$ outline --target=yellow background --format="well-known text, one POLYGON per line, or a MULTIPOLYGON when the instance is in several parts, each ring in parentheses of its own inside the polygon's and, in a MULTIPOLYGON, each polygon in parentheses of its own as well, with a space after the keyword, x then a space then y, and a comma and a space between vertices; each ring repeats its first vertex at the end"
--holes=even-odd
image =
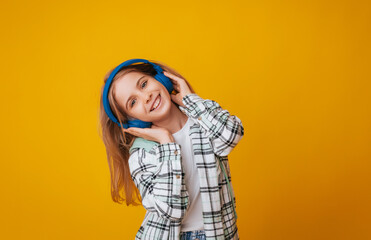
POLYGON ((339 239, 371 239, 370 102, 370 3, 365 1, 96 1, 1 1, 1 128, 1 239, 133 239, 144 217, 144 208, 116 204, 111 200, 109 172, 103 143, 98 135, 98 114, 99 92, 105 72, 127 59, 142 58, 162 61, 179 71, 192 85, 201 97, 214 100, 242 120, 245 130, 245 136, 229 156, 237 204, 239 234, 242 240, 339 239))

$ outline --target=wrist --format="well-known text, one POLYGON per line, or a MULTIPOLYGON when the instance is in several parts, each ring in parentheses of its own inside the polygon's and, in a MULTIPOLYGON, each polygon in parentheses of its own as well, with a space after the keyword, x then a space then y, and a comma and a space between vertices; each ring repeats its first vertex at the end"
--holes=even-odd
POLYGON ((161 145, 162 144, 175 142, 175 141, 172 135, 171 134, 165 138, 160 140, 161 145))

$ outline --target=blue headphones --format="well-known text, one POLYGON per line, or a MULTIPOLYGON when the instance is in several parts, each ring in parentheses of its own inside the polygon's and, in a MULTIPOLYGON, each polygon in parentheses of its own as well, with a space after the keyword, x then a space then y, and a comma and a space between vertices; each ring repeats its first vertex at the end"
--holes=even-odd
POLYGON ((170 94, 174 90, 173 85, 170 79, 163 74, 163 70, 160 66, 149 61, 144 59, 131 59, 122 63, 115 68, 110 75, 105 84, 103 94, 103 105, 106 113, 110 119, 114 122, 120 127, 124 127, 126 129, 130 127, 147 128, 151 127, 152 123, 139 120, 140 119, 128 120, 127 124, 124 122, 122 126, 120 123, 114 115, 111 109, 108 98, 108 94, 112 81, 115 76, 123 67, 128 66, 134 63, 140 62, 147 63, 151 64, 156 71, 157 72, 154 78, 164 85, 170 94))

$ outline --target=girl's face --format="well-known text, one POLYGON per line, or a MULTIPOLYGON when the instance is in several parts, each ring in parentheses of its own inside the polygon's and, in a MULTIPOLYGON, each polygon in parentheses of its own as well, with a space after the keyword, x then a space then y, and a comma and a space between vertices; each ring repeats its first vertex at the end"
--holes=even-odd
POLYGON ((153 77, 139 72, 130 72, 115 81, 114 93, 117 101, 126 114, 133 118, 148 122, 160 121, 166 118, 170 112, 171 106, 171 98, 169 93, 165 87, 153 77), (160 100, 156 109, 152 110, 157 104, 156 100, 160 100))

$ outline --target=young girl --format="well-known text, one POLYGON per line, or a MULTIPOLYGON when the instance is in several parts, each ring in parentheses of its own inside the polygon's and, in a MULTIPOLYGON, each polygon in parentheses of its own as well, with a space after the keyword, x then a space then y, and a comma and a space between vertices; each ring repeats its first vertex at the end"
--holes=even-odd
POLYGON ((245 132, 240 119, 222 108, 216 101, 201 98, 178 72, 167 66, 158 62, 141 59, 134 59, 123 62, 105 76, 100 105, 100 120, 103 141, 106 147, 107 156, 111 177, 111 195, 114 202, 137 205, 136 197, 147 211, 135 239, 151 240, 158 239, 164 240, 195 239, 220 240, 239 239, 236 222, 237 216, 235 209, 236 202, 232 185, 228 159, 228 155, 241 139, 245 132), (126 200, 119 194, 124 189, 126 200), (143 62, 139 64, 132 63, 143 62))

